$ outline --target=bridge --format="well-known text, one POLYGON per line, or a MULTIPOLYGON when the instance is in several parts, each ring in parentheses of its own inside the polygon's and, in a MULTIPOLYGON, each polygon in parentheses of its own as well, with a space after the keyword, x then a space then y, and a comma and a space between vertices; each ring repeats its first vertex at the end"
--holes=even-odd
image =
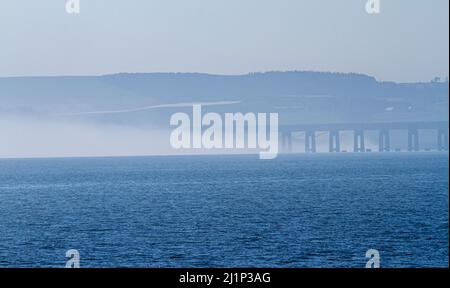
POLYGON ((313 153, 317 152, 316 138, 318 132, 327 132, 329 136, 329 152, 342 152, 341 147, 341 141, 340 132, 347 131, 352 131, 354 136, 353 152, 367 152, 365 145, 365 131, 378 131, 379 135, 379 139, 378 152, 387 152, 391 151, 390 134, 391 130, 403 130, 408 131, 408 151, 413 152, 420 151, 419 130, 435 130, 437 137, 437 151, 448 151, 449 147, 448 139, 449 129, 449 121, 435 121, 433 122, 391 122, 369 123, 348 123, 326 124, 287 125, 283 125, 279 127, 279 131, 281 147, 281 151, 288 152, 292 152, 292 134, 298 132, 305 132, 305 153, 313 153))

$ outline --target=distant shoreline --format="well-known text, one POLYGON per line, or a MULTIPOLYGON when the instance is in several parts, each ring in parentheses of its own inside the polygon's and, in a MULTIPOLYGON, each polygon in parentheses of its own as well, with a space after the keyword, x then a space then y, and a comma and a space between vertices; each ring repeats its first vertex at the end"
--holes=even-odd
MULTIPOLYGON (((219 157, 223 158, 232 157, 255 157, 255 160, 258 160, 258 156, 256 152, 254 153, 245 153, 213 154, 181 154, 137 155, 123 155, 101 156, 69 156, 27 157, 0 157, 0 161, 11 160, 30 160, 75 159, 96 159, 127 158, 170 158, 177 158, 212 157, 219 157)), ((400 152, 396 151, 397 152, 348 152, 332 153, 328 152, 306 153, 281 153, 278 157, 320 157, 329 157, 327 156, 335 157, 356 155, 363 156, 388 156, 424 155, 449 155, 449 151, 421 151, 417 152, 401 151, 400 152)))

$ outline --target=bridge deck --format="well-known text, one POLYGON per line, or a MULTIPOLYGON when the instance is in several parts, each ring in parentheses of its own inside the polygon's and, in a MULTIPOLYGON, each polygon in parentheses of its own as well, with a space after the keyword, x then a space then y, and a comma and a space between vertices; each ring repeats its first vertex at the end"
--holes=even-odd
POLYGON ((308 131, 335 131, 358 130, 393 130, 400 129, 398 130, 407 129, 449 129, 449 121, 432 121, 430 122, 391 122, 369 123, 345 123, 323 124, 314 124, 292 125, 281 125, 278 131, 287 133, 291 132, 308 131))

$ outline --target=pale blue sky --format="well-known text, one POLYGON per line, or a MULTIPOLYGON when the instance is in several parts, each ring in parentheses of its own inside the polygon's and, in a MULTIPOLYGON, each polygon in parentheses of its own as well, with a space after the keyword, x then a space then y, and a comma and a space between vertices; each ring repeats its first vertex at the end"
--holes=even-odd
POLYGON ((365 0, 111 0, 81 0, 81 15, 70 15, 65 12, 65 0, 0 0, 0 76, 49 75, 93 75, 123 72, 201 72, 223 74, 241 74, 249 72, 277 70, 310 70, 366 73, 380 80, 407 81, 428 81, 436 76, 447 77, 449 68, 449 0, 381 0, 381 15, 370 15, 365 12, 365 0))

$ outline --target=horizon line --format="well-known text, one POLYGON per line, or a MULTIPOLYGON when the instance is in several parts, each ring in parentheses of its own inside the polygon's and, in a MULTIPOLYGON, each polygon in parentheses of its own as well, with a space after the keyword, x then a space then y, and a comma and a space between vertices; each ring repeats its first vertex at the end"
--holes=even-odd
POLYGON ((312 70, 269 70, 265 71, 257 71, 233 74, 227 73, 194 72, 170 72, 166 71, 140 72, 117 72, 93 74, 70 74, 58 75, 54 74, 42 75, 22 75, 0 76, 0 79, 9 79, 32 78, 78 78, 103 77, 125 75, 168 75, 172 74, 185 75, 199 75, 223 77, 237 77, 268 74, 282 73, 304 73, 325 74, 352 75, 363 76, 373 78, 376 82, 381 83, 410 84, 423 84, 432 83, 449 84, 449 76, 440 77, 441 81, 439 82, 433 82, 434 79, 427 80, 413 81, 380 80, 376 77, 372 75, 360 72, 344 72, 334 71, 312 70))

